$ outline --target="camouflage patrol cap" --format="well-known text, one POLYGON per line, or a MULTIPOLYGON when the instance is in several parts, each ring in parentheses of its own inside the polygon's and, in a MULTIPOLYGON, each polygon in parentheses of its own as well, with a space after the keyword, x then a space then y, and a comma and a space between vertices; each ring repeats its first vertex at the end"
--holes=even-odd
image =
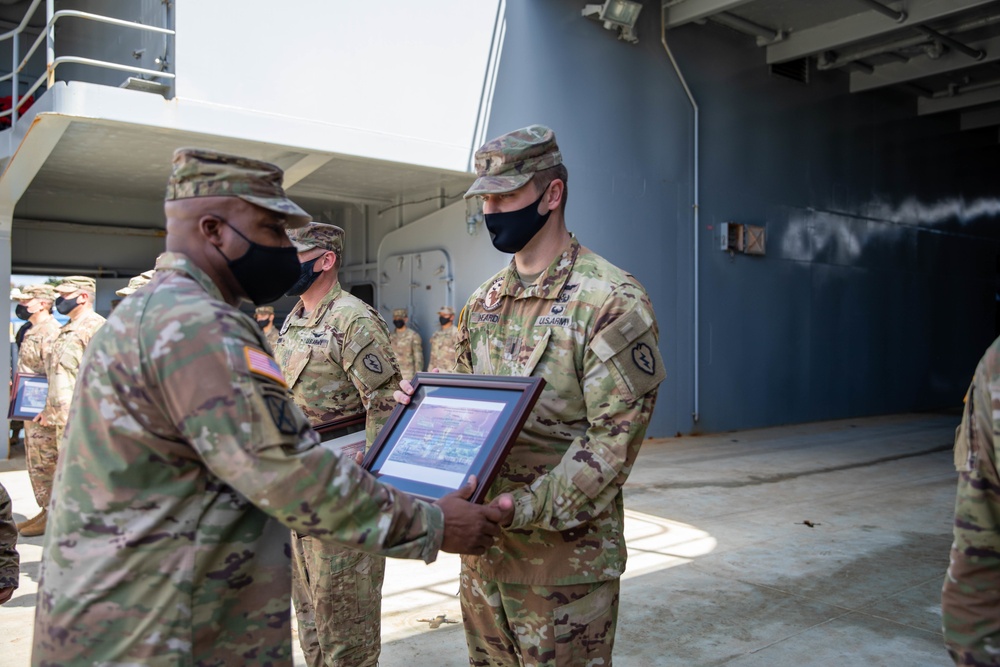
POLYGON ((46 284, 34 284, 26 287, 22 290, 14 289, 11 294, 11 299, 19 301, 28 301, 35 298, 39 298, 45 300, 54 301, 56 295, 53 286, 46 284))
POLYGON ((155 273, 155 270, 149 270, 129 279, 128 285, 115 291, 117 295, 123 297, 130 295, 150 281, 155 273))
POLYGON ((208 196, 233 196, 268 210, 285 216, 287 228, 301 227, 311 220, 311 216, 287 197, 282 187, 283 171, 275 165, 264 161, 197 148, 179 148, 173 154, 173 170, 168 181, 165 200, 169 201, 208 196))
POLYGON ((62 295, 71 294, 80 291, 86 291, 92 294, 96 292, 96 282, 94 278, 83 276, 70 276, 65 278, 55 287, 55 291, 62 295))
POLYGON ((454 315, 454 310, 452 307, 448 306, 442 306, 438 311, 439 314, 454 315))
POLYGON ((553 130, 541 125, 532 125, 503 135, 486 143, 475 154, 475 168, 478 178, 466 193, 465 199, 478 195, 510 192, 527 184, 535 172, 550 168, 563 163, 553 130))
POLYGON ((393 319, 399 319, 408 317, 408 312, 406 308, 398 308, 393 310, 393 319))
POLYGON ((273 306, 267 305, 265 306, 258 306, 255 310, 255 315, 263 315, 267 316, 274 315, 274 310, 273 306))
POLYGON ((336 253, 339 257, 342 253, 345 233, 340 227, 330 224, 315 222, 311 222, 305 226, 288 232, 289 237, 296 248, 299 252, 304 252, 312 248, 318 248, 336 253))

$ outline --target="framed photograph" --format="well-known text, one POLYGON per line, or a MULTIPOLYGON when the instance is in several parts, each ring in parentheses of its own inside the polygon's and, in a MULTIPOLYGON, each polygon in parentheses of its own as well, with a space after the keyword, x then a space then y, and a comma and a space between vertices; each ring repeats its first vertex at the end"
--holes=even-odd
POLYGON ((541 392, 545 382, 543 378, 426 373, 420 372, 412 382, 415 391, 408 406, 397 405, 365 458, 364 467, 383 481, 403 491, 431 501, 462 487, 470 475, 476 475, 478 485, 470 501, 481 503, 541 392))
POLYGON ((8 414, 8 419, 16 419, 29 421, 43 411, 46 403, 48 385, 46 375, 15 373, 12 385, 8 414))
POLYGON ((321 435, 321 443, 324 447, 347 454, 354 455, 359 452, 364 452, 366 436, 366 414, 362 414, 319 424, 313 428, 321 435))

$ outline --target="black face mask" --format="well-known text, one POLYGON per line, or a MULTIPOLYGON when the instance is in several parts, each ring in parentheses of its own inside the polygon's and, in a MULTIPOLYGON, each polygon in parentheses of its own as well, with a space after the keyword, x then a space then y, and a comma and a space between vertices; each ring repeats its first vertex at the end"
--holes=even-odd
POLYGON ((396 329, 400 329, 405 325, 405 321, 400 319, 395 319, 394 318, 393 323, 396 329))
POLYGON ((274 301, 281 297, 298 278, 300 271, 300 264, 295 247, 275 247, 262 245, 252 241, 227 221, 221 220, 226 224, 250 245, 247 251, 239 258, 231 260, 217 247, 216 248, 226 261, 229 268, 237 282, 254 305, 263 305, 274 301))
POLYGON ((260 328, 262 330, 263 330, 267 327, 269 323, 269 319, 265 319, 261 320, 259 318, 256 322, 260 328))
POLYGON ((314 271, 315 264, 323 255, 301 264, 299 279, 294 284, 285 294, 288 296, 298 296, 306 292, 321 274, 314 271))
POLYGON ((18 304, 15 308, 15 314, 19 319, 27 321, 33 313, 30 312, 24 304, 18 304))
POLYGON ((80 297, 76 297, 72 299, 67 299, 61 296, 56 298, 55 305, 56 309, 60 314, 67 315, 79 305, 78 298, 80 297))
POLYGON ((544 191, 535 202, 519 210, 499 213, 485 214, 485 223, 490 234, 494 247, 502 252, 515 253, 521 250, 541 229, 549 218, 551 211, 539 215, 537 208, 545 194, 544 191))
POLYGON ((451 317, 445 317, 439 316, 439 322, 442 326, 447 324, 451 322, 451 317))

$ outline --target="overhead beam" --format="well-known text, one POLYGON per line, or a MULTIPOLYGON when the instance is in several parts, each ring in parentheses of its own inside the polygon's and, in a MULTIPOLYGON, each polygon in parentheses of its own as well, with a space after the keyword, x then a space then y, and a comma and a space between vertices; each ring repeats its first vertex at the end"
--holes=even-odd
POLYGON ((960 128, 962 131, 978 129, 986 127, 1000 126, 1000 105, 963 112, 960 119, 960 128))
POLYGON ((686 0, 672 3, 668 0, 664 0, 663 5, 666 15, 666 25, 668 29, 678 27, 685 24, 705 19, 717 13, 731 11, 755 0, 686 0))
POLYGON ((995 0, 913 0, 908 3, 906 20, 898 22, 873 10, 866 11, 799 31, 788 31, 783 41, 767 46, 767 64, 774 64, 796 59, 830 50, 836 50, 850 44, 908 29, 913 30, 920 24, 945 18, 986 5, 993 4, 995 0))
POLYGON ((284 169, 283 187, 287 190, 332 160, 334 156, 330 155, 309 154, 284 169))
POLYGON ((928 115, 975 106, 1000 102, 1000 81, 997 86, 991 87, 953 96, 936 98, 918 98, 918 115, 928 115))
POLYGON ((916 80, 925 77, 943 74, 968 67, 974 64, 1000 61, 1000 36, 991 39, 968 42, 968 46, 986 53, 982 60, 974 61, 969 56, 949 50, 941 58, 933 59, 921 56, 913 58, 907 62, 895 62, 876 67, 873 74, 868 75, 857 72, 850 73, 850 92, 855 93, 895 85, 916 80))

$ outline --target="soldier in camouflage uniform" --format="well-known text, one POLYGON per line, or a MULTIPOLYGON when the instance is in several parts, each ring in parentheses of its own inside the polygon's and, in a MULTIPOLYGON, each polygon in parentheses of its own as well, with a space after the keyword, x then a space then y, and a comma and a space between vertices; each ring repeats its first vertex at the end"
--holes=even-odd
MULTIPOLYGON (((61 327, 53 343, 45 365, 48 387, 45 409, 33 420, 42 426, 54 428, 54 436, 57 453, 69 414, 72 399, 81 361, 85 350, 93 336, 107 320, 93 310, 97 284, 93 278, 82 276, 71 276, 64 279, 55 289, 58 294, 54 305, 61 314, 69 316, 70 321, 61 327)), ((37 520, 22 528, 20 532, 25 536, 38 536, 46 531, 47 513, 43 505, 43 512, 37 520)))
MULTIPOLYGON (((298 252, 304 275, 290 293, 301 297, 282 326, 275 354, 296 404, 314 426, 359 415, 366 415, 366 443, 369 447, 395 406, 391 393, 401 382, 392 355, 387 327, 377 311, 341 288, 338 278, 344 243, 344 231, 333 225, 314 222, 288 233, 298 252)), ((308 665, 338 667, 377 665, 380 650, 381 591, 385 566, 385 558, 319 541, 293 530, 293 599, 298 619, 299 637, 308 665)))
POLYGON ((408 380, 413 378, 415 374, 423 368, 424 361, 421 337, 414 331, 408 328, 408 313, 406 308, 393 309, 393 324, 395 328, 390 337, 392 349, 398 364, 400 374, 403 378, 408 380))
POLYGON ((259 303, 279 297, 299 276, 299 262, 284 228, 305 225, 309 216, 284 195, 281 170, 265 162, 194 149, 178 149, 166 193, 167 249, 151 282, 121 303, 87 349, 59 460, 41 566, 32 660, 33 666, 134 665, 252 665, 290 667, 290 529, 371 552, 434 561, 439 550, 482 553, 496 533, 501 511, 467 503, 471 487, 429 505, 384 485, 348 459, 323 447, 289 394, 285 380, 254 320, 235 308, 244 298, 259 303))
MULTIPOLYGON (((60 330, 60 325, 50 312, 55 298, 55 291, 51 285, 30 285, 13 297, 18 301, 17 312, 18 316, 29 321, 32 325, 26 332, 18 352, 17 373, 46 375, 46 364, 53 344, 60 330)), ((18 530, 32 532, 30 527, 44 519, 50 496, 57 455, 56 428, 29 421, 24 424, 26 463, 36 502, 42 511, 34 517, 16 525, 18 530)))
POLYGON ((441 328, 431 336, 430 343, 431 351, 427 371, 435 369, 450 373, 454 371, 457 361, 457 346, 459 338, 459 330, 454 324, 454 310, 449 306, 443 306, 438 312, 441 328))
POLYGON ((943 627, 946 646, 956 665, 972 667, 995 667, 1000 665, 1000 497, 1000 477, 997 466, 1000 455, 1000 441, 995 434, 1000 433, 1000 339, 996 339, 979 363, 967 396, 963 419, 956 433, 954 459, 959 476, 950 564, 944 584, 942 596, 943 627))
POLYGON ((0 483, 0 604, 7 602, 12 596, 14 591, 19 585, 19 556, 16 546, 18 532, 13 519, 11 500, 4 486, 0 483))
POLYGON ((119 289, 115 292, 117 296, 124 297, 131 295, 140 288, 149 283, 155 273, 155 269, 143 272, 140 274, 131 278, 126 286, 119 289))
POLYGON ((258 306, 255 310, 254 319, 261 328, 267 341, 273 350, 277 342, 279 335, 279 330, 274 325, 275 312, 273 306, 267 305, 263 306, 258 306))
POLYGON ((506 529, 484 556, 463 557, 460 594, 471 665, 610 665, 617 619, 620 577, 626 565, 622 488, 636 458, 654 406, 658 385, 666 376, 657 346, 658 330, 647 292, 632 276, 580 245, 564 226, 567 174, 552 130, 536 124, 490 141, 475 154, 478 178, 465 196, 481 196, 487 225, 495 248, 515 255, 508 267, 482 285, 469 299, 460 318, 459 372, 543 377, 545 387, 487 497, 514 508, 503 518, 506 529))

